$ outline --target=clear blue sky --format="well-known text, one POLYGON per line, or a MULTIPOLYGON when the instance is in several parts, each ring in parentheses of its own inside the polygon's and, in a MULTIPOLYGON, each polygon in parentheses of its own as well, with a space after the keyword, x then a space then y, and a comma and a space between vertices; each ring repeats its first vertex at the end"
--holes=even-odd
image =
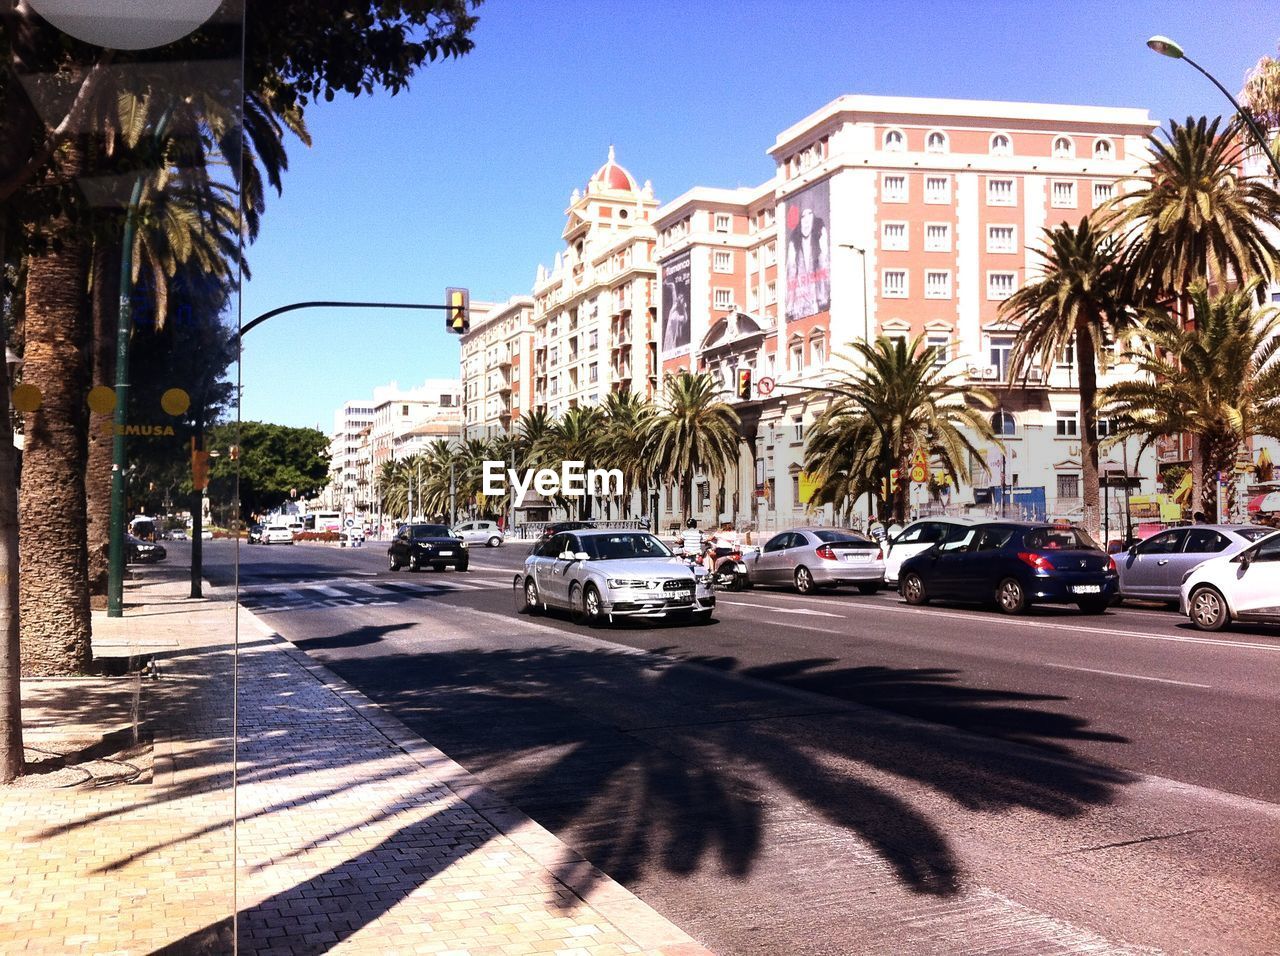
MULTIPOLYGON (((1143 43, 1154 32, 1171 36, 1235 93, 1259 56, 1276 53, 1279 8, 1265 0, 1108 0, 950 0, 807 2, 491 0, 480 7, 473 54, 427 67, 406 94, 321 103, 307 113, 314 147, 293 143, 282 197, 270 196, 260 239, 248 252, 254 278, 243 287, 243 319, 306 298, 441 302, 446 285, 467 285, 475 298, 498 300, 530 291, 538 263, 549 264, 559 247, 568 197, 604 161, 611 142, 621 163, 666 202, 693 186, 757 185, 773 173, 766 151, 778 132, 843 93, 1035 101, 1148 108, 1154 119, 1229 112, 1228 102, 1191 67, 1152 54, 1143 43)), ((334 409, 392 379, 407 387, 429 377, 458 376, 459 345, 436 313, 305 311, 272 319, 245 338, 242 417, 330 430, 334 409)))

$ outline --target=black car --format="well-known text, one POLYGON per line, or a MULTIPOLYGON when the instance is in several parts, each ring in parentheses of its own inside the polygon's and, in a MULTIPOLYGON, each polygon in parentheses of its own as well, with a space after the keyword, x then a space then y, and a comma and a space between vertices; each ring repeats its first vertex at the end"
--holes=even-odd
POLYGON ((899 591, 908 603, 920 605, 932 599, 994 603, 1004 612, 1017 615, 1035 603, 1075 604, 1087 613, 1102 613, 1115 598, 1119 586, 1115 562, 1080 529, 1058 525, 1003 521, 951 527, 942 541, 903 562, 899 576, 899 591))
POLYGON ((558 533, 590 529, 597 527, 592 522, 578 521, 563 521, 549 524, 545 527, 542 533, 542 539, 547 539, 558 533))
POLYGON ((467 545, 463 540, 452 535, 448 527, 441 524, 412 524, 402 526, 388 548, 389 567, 391 571, 397 571, 406 565, 410 571, 418 571, 428 566, 438 570, 451 566, 457 571, 464 572, 468 570, 469 556, 467 545))
POLYGON ((125 537, 128 563, 154 563, 164 560, 167 556, 166 549, 160 544, 143 540, 126 532, 125 537))
POLYGON ((249 526, 247 537, 247 544, 258 544, 262 543, 263 525, 255 523, 249 526))

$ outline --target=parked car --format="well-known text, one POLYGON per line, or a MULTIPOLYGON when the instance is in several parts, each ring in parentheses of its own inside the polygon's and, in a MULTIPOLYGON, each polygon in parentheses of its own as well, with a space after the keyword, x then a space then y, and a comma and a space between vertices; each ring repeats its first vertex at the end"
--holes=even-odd
POLYGON ((1160 532, 1129 549, 1115 555, 1119 576, 1119 599, 1134 598, 1166 601, 1176 605, 1180 599, 1180 587, 1188 571, 1204 561, 1217 556, 1228 557, 1242 551, 1272 533, 1274 529, 1253 525, 1215 524, 1176 528, 1160 532))
POLYGON ((943 541, 902 563, 898 590, 909 604, 922 605, 933 599, 993 602, 1007 614, 1023 613, 1034 603, 1075 604, 1087 613, 1103 613, 1117 593, 1118 579, 1114 558, 1104 553, 1084 531, 1068 526, 1003 521, 952 527, 943 541))
POLYGON ((472 545, 482 544, 489 547, 498 547, 504 542, 504 533, 495 521, 475 520, 459 524, 453 530, 453 535, 472 545))
POLYGON ((529 612, 554 608, 568 608, 575 619, 594 624, 619 618, 677 618, 701 622, 709 621, 716 603, 708 571, 700 565, 690 567, 652 533, 635 530, 580 530, 557 533, 539 543, 525 560, 522 572, 514 578, 518 610, 529 612))
POLYGON ((761 550, 743 555, 749 585, 791 585, 802 594, 809 594, 821 588, 852 584, 863 594, 873 594, 883 585, 885 573, 884 554, 880 544, 853 531, 833 528, 796 528, 778 534, 768 539, 761 550))
POLYGON ((594 529, 595 525, 589 522, 579 521, 563 521, 549 524, 545 527, 542 533, 542 539, 547 539, 558 533, 570 531, 594 529))
POLYGON ((164 560, 167 556, 166 550, 162 545, 144 540, 126 531, 125 536, 127 552, 127 563, 154 563, 164 560))
POLYGON ((247 544, 261 544, 264 527, 260 524, 254 524, 249 526, 248 530, 247 539, 247 544))
POLYGON ((212 540, 214 536, 212 530, 208 529, 202 529, 201 536, 202 540, 212 540))
POLYGON ((183 529, 174 529, 169 532, 169 538, 174 541, 180 541, 185 542, 189 540, 189 537, 187 531, 183 529))
POLYGON ((273 524, 265 527, 260 535, 260 543, 266 545, 279 543, 284 544, 293 544, 295 540, 294 534, 289 526, 278 524, 273 524))
POLYGON ((1199 630, 1218 631, 1233 622, 1280 623, 1280 533, 1268 528, 1271 533, 1247 548, 1231 555, 1223 554, 1203 562, 1186 572, 1180 584, 1180 609, 1199 630))
POLYGON ((943 540, 950 528, 958 526, 970 527, 984 519, 962 517, 936 516, 918 520, 908 525, 890 541, 885 554, 885 584, 890 587, 897 588, 900 567, 905 560, 928 549, 943 540))
POLYGON ((389 569, 394 572, 405 566, 411 571, 417 572, 427 565, 439 571, 451 566, 458 572, 468 571, 469 553, 466 542, 452 534, 445 524, 410 524, 402 526, 388 547, 389 569))

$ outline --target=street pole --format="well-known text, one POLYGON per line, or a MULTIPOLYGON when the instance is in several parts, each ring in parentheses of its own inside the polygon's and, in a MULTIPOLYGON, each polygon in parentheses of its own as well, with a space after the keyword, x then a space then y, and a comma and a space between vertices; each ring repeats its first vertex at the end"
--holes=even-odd
POLYGON ((451 529, 456 523, 456 500, 455 463, 451 459, 450 464, 449 508, 449 524, 451 529))
POLYGON ((1128 438, 1122 440, 1122 460, 1125 473, 1125 548, 1129 547, 1132 536, 1132 528, 1129 480, 1130 472, 1128 454, 1128 438))

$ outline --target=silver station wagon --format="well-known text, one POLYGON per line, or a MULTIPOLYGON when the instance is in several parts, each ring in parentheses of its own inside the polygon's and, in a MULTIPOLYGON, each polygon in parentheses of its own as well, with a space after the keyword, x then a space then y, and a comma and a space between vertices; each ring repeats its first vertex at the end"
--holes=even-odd
POLYGON ((716 605, 709 575, 703 567, 691 568, 655 536, 644 531, 584 529, 556 534, 535 546, 514 582, 517 610, 530 613, 557 607, 569 610, 574 619, 590 624, 622 618, 677 618, 705 623, 716 605))

